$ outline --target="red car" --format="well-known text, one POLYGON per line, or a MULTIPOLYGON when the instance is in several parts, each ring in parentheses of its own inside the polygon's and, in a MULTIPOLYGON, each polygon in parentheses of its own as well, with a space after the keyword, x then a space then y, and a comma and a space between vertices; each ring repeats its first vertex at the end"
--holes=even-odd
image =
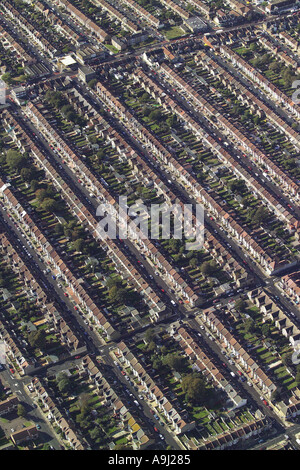
POLYGON ((78 309, 79 308, 75 306, 74 308, 77 312, 78 309))
POLYGON ((121 374, 124 376, 127 374, 123 371, 121 371, 121 374))
POLYGON ((14 373, 15 372, 13 368, 10 368, 10 371, 13 375, 14 373))
POLYGON ((64 293, 64 296, 68 297, 68 293, 64 293))
POLYGON ((155 427, 154 426, 154 431, 157 432, 159 432, 157 428, 155 427))

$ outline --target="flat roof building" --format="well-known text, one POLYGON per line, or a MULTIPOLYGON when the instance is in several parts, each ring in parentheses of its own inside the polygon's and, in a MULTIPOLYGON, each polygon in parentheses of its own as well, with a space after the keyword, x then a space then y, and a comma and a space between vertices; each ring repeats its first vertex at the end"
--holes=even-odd
POLYGON ((190 18, 189 18, 184 21, 184 24, 194 33, 200 32, 204 32, 208 30, 208 26, 207 25, 201 18, 195 16, 190 18))

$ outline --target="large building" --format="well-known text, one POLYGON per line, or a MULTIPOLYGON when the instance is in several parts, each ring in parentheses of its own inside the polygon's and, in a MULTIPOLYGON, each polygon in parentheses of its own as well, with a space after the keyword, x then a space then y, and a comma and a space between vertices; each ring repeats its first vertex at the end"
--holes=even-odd
POLYGON ((285 8, 291 7, 296 4, 296 0, 273 0, 271 3, 270 1, 266 7, 266 12, 269 13, 285 8))
POLYGON ((79 66, 78 71, 78 77, 82 82, 87 83, 89 82, 96 77, 96 73, 95 72, 91 67, 87 66, 79 66))
POLYGON ((206 23, 200 18, 196 16, 192 16, 194 17, 189 18, 184 21, 184 23, 193 33, 197 33, 204 32, 208 31, 208 27, 206 23))

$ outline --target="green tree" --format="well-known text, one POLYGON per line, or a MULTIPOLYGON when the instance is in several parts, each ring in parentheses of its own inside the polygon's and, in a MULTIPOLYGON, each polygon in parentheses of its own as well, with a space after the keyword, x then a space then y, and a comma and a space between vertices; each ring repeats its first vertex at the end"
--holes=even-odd
POLYGON ((92 440, 96 441, 97 442, 103 435, 103 433, 100 428, 96 427, 92 428, 94 429, 89 430, 89 434, 92 440))
POLYGON ((50 445, 49 443, 45 443, 45 445, 44 443, 41 449, 42 451, 45 450, 43 451, 47 450, 51 450, 50 445))
POLYGON ((149 93, 144 92, 146 93, 143 93, 139 100, 142 103, 147 103, 150 99, 149 95, 147 94, 149 93))
POLYGON ((6 162, 10 169, 13 170, 20 171, 27 163, 25 157, 20 152, 13 150, 9 150, 6 155, 6 162))
POLYGON ((93 79, 89 81, 87 85, 89 85, 87 86, 93 89, 95 89, 97 83, 97 79, 93 79))
POLYGON ((300 383, 300 366, 298 365, 296 369, 296 372, 295 381, 297 384, 298 386, 300 383))
POLYGON ((247 318, 244 323, 244 331, 247 333, 253 333, 255 330, 255 323, 253 319, 249 318, 247 318))
POLYGON ((109 290, 109 299, 111 302, 118 303, 124 303, 124 302, 126 298, 126 289, 118 286, 112 286, 109 290))
POLYGON ((268 66, 269 70, 274 72, 275 73, 279 72, 280 68, 279 64, 276 62, 272 62, 269 66, 269 68, 268 66))
POLYGON ((74 249, 78 252, 82 252, 85 244, 85 240, 81 238, 79 238, 72 243, 74 249))
POLYGON ((149 342, 154 340, 155 336, 155 332, 154 332, 153 328, 148 328, 146 332, 144 337, 146 342, 146 343, 150 343, 149 342))
POLYGON ((286 353, 282 355, 282 360, 283 364, 287 367, 291 367, 293 364, 292 360, 293 352, 288 352, 290 353, 286 353))
POLYGON ((45 211, 48 212, 55 212, 58 208, 58 204, 56 200, 51 198, 45 198, 42 202, 40 207, 45 211))
POLYGON ((50 186, 47 187, 38 189, 35 193, 36 199, 39 201, 37 202, 41 202, 45 199, 48 198, 52 198, 55 196, 55 192, 53 190, 50 186))
POLYGON ((152 121, 159 122, 162 118, 162 112, 158 109, 151 111, 151 113, 149 115, 149 119, 152 121))
POLYGON ((172 116, 166 119, 166 122, 169 127, 172 128, 177 125, 177 119, 176 115, 172 115, 172 116))
POLYGON ((69 376, 65 373, 61 372, 57 377, 57 384, 59 391, 64 393, 65 392, 69 391, 71 388, 71 382, 69 376))
POLYGON ((197 374, 188 374, 183 378, 181 383, 182 389, 185 394, 187 401, 196 404, 201 404, 206 396, 206 392, 205 383, 204 379, 197 374))
POLYGON ((264 54, 261 58, 260 56, 259 62, 260 60, 260 65, 265 65, 269 63, 270 59, 270 55, 268 53, 264 54))
POLYGON ((77 405, 81 412, 82 416, 86 416, 91 410, 91 405, 90 400, 91 402, 91 398, 90 394, 83 392, 85 393, 80 394, 78 399, 77 401, 77 405))
POLYGON ((162 361, 164 365, 166 365, 170 368, 178 372, 184 372, 187 368, 187 366, 185 358, 181 356, 177 353, 169 353, 164 357, 162 361))
POLYGON ((32 181, 31 179, 30 187, 33 192, 36 192, 39 185, 38 181, 34 179, 32 181))
POLYGON ((257 208, 252 215, 252 220, 256 223, 260 224, 264 221, 265 221, 269 218, 269 214, 266 208, 262 207, 257 208))
POLYGON ((149 116, 151 112, 151 108, 148 106, 144 106, 142 110, 142 112, 145 117, 149 116))
POLYGON ((270 325, 268 323, 264 323, 261 328, 261 333, 266 339, 270 334, 270 325))
POLYGON ((244 312, 247 307, 247 303, 242 299, 238 299, 237 301, 236 299, 235 305, 235 309, 239 312, 244 312))
POLYGON ((37 330, 29 333, 28 337, 28 341, 31 347, 42 349, 44 349, 46 344, 46 335, 44 330, 37 330))
POLYGON ((105 152, 104 149, 99 149, 99 150, 96 155, 97 155, 99 161, 102 161, 105 156, 105 152))
POLYGON ((8 73, 3 74, 1 78, 2 78, 3 81, 9 85, 11 85, 13 83, 12 74, 8 72, 8 73))
POLYGON ((240 194, 245 192, 246 188, 245 182, 242 180, 232 180, 228 185, 229 189, 233 192, 235 193, 239 193, 240 194))
POLYGON ((181 243, 179 239, 177 239, 171 238, 168 243, 168 249, 169 249, 171 253, 178 253, 179 248, 181 243))
POLYGON ((155 342, 154 341, 150 341, 147 345, 147 352, 152 353, 156 350, 157 347, 155 342))
POLYGON ((56 235, 62 235, 64 230, 63 229, 63 225, 61 223, 57 223, 55 226, 54 231, 56 235))
POLYGON ((26 411, 25 407, 21 404, 18 404, 17 409, 17 415, 20 417, 24 417, 26 415, 26 411))
POLYGON ((198 264, 198 259, 195 257, 194 257, 190 259, 189 262, 189 266, 194 269, 197 268, 198 264))
POLYGON ((88 138, 90 143, 93 144, 97 144, 98 140, 96 135, 90 135, 88 138))
POLYGON ((258 45, 254 42, 250 44, 249 49, 252 51, 256 51, 258 49, 258 45))
POLYGON ((58 91, 48 90, 45 95, 45 100, 50 104, 53 106, 58 109, 65 105, 66 104, 66 100, 64 96, 61 92, 58 91))
POLYGON ((216 263, 213 261, 207 261, 203 263, 202 263, 200 267, 200 271, 204 274, 206 275, 210 275, 214 273, 215 273, 218 268, 216 263))
MULTIPOLYGON (((156 356, 157 357, 153 357, 152 364, 153 369, 158 370, 162 371, 161 370, 163 366, 162 362, 160 358, 156 356)), ((149 343, 149 347, 152 344, 154 344, 155 347, 155 343, 151 342, 153 343, 149 343)))
POLYGON ((27 167, 23 167, 20 172, 20 175, 23 180, 24 181, 28 183, 32 181, 33 175, 33 170, 31 168, 27 167))
POLYGON ((123 450, 132 450, 132 447, 128 445, 124 444, 116 444, 114 448, 114 451, 123 450))

